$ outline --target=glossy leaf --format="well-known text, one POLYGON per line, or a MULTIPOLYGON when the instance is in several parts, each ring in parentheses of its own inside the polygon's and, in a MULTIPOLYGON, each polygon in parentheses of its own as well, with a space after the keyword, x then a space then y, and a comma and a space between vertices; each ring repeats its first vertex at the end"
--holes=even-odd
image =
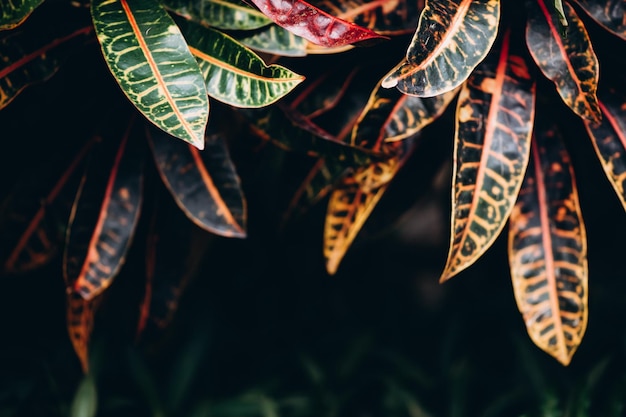
POLYGON ((92 27, 84 27, 71 32, 64 28, 56 28, 52 34, 42 30, 31 32, 18 32, 0 39, 0 109, 6 106, 22 91, 30 85, 47 80, 58 71, 64 59, 76 50, 78 46, 82 45, 93 31, 92 27))
POLYGON ((406 60, 390 72, 381 84, 385 88, 397 87, 401 92, 422 97, 432 97, 452 90, 464 82, 478 64, 485 58, 496 38, 500 14, 500 0, 427 0, 419 21, 419 26, 407 51, 406 60))
POLYGON ((0 0, 0 30, 6 30, 15 28, 25 21, 28 17, 44 0, 0 0))
POLYGON ((440 281, 445 281, 473 264, 491 246, 502 230, 513 208, 527 167, 530 149, 530 141, 534 120, 535 84, 531 78, 527 64, 521 56, 511 52, 508 32, 499 50, 495 50, 476 69, 460 93, 457 110, 454 152, 452 199, 452 220, 448 258, 440 281))
MULTIPOLYGON (((93 138, 81 149, 56 181, 53 186, 46 190, 47 194, 41 200, 36 198, 31 194, 32 188, 19 184, 18 191, 23 190, 27 193, 26 198, 10 197, 2 206, 0 213, 0 219, 4 219, 1 223, 0 230, 3 237, 3 242, 0 246, 0 253, 7 254, 2 259, 5 273, 20 273, 32 270, 48 262, 56 254, 59 231, 54 228, 58 220, 63 224, 63 231, 72 205, 64 207, 65 199, 72 198, 77 190, 80 177, 77 172, 86 155, 98 138, 93 138)), ((47 182, 39 176, 36 180, 38 184, 47 182)))
POLYGON ((266 28, 244 36, 238 36, 237 40, 246 46, 254 50, 280 56, 284 56, 299 57, 307 55, 307 50, 308 40, 296 35, 277 25, 273 24, 266 28))
POLYGON ((70 289, 67 296, 67 310, 66 317, 68 331, 72 345, 81 365, 83 371, 86 375, 89 370, 89 344, 92 334, 97 300, 86 300, 77 292, 70 289))
POLYGON ((590 16, 599 24, 609 31, 622 39, 626 40, 626 20, 624 16, 626 16, 626 3, 622 0, 575 0, 583 9, 590 16))
POLYGON ((212 97, 227 104, 239 107, 253 108, 266 106, 275 102, 287 94, 303 81, 303 77, 279 65, 273 65, 267 66, 260 57, 243 45, 221 32, 195 25, 188 24, 183 26, 184 34, 193 55, 197 58, 200 69, 204 77, 208 94, 212 97))
POLYGON ((207 148, 202 154, 196 148, 172 140, 169 136, 152 128, 148 134, 159 174, 180 208, 193 223, 209 232, 228 237, 246 237, 246 206, 239 179, 222 138, 217 135, 207 136, 206 144, 207 148))
POLYGON ((272 21, 259 11, 238 0, 166 0, 162 2, 166 8, 183 17, 206 26, 227 30, 252 30, 261 28, 272 23, 272 21))
POLYGON ((602 118, 601 122, 597 124, 587 121, 585 123, 588 132, 599 160, 601 163, 605 173, 614 189, 624 208, 626 211, 626 109, 624 105, 626 98, 622 92, 612 91, 605 95, 599 103, 602 113, 602 118))
POLYGON ((337 47, 369 40, 385 38, 375 32, 333 16, 321 10, 302 0, 250 0, 267 16, 280 26, 299 36, 319 45, 327 47, 337 47))
POLYGON ((78 193, 71 213, 64 256, 64 273, 67 281, 85 300, 91 300, 110 286, 124 262, 138 222, 142 199, 143 177, 141 155, 136 142, 130 138, 132 122, 120 142, 103 140, 103 149, 97 149, 97 156, 93 157, 78 193))
POLYGON ((538 132, 533 140, 531 158, 526 177, 510 219, 509 244, 509 260, 516 302, 526 324, 529 335, 535 344, 567 366, 581 341, 586 330, 588 309, 587 257, 586 236, 570 159, 560 138, 554 130, 538 132))
POLYGON ((553 81, 563 101, 577 114, 584 119, 597 122, 601 116, 596 95, 599 74, 598 69, 598 61, 583 23, 569 4, 565 3, 564 8, 569 24, 566 29, 565 36, 561 35, 557 19, 550 11, 543 0, 530 1, 530 12, 526 28, 526 42, 532 57, 546 77, 553 81))
POLYGON ((208 99, 204 80, 195 59, 191 54, 180 31, 168 14, 156 0, 94 0, 91 6, 92 16, 97 35, 107 64, 118 83, 128 98, 146 118, 163 130, 202 149, 204 142, 204 134, 208 119, 208 99))

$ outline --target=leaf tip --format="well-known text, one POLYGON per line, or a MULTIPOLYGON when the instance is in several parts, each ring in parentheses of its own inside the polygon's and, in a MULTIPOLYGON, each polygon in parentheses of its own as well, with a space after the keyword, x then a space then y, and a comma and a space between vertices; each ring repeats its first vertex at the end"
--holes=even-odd
POLYGON ((398 79, 392 75, 388 75, 387 77, 382 80, 381 85, 384 88, 389 89, 397 86, 398 82, 398 79))

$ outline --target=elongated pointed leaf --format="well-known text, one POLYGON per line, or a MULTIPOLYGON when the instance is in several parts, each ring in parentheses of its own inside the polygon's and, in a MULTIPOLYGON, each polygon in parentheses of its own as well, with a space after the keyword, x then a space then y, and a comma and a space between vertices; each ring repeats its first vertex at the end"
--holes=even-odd
POLYGON ((56 73, 64 59, 67 57, 86 41, 93 31, 92 27, 85 27, 70 31, 63 25, 58 25, 52 32, 41 30, 33 32, 20 32, 0 38, 0 109, 6 106, 22 91, 30 85, 46 80, 56 73))
POLYGON ((44 0, 0 0, 0 30, 12 29, 24 22, 28 17, 44 0))
POLYGON ((248 30, 259 29, 272 23, 272 21, 259 11, 238 0, 166 0, 162 2, 166 8, 183 17, 206 26, 227 30, 248 30))
POLYGON ((500 14, 500 0, 427 0, 426 5, 420 17, 419 26, 407 51, 406 60, 393 70, 383 81, 382 86, 387 89, 395 86, 402 92, 422 97, 432 97, 452 90, 464 82, 474 69, 487 55, 496 38, 500 14))
POLYGON ((89 370, 89 345, 94 323, 94 316, 98 300, 86 300, 77 292, 70 290, 67 296, 67 311, 66 316, 68 332, 72 345, 81 365, 83 371, 86 375, 89 370))
POLYGON ((268 27, 254 33, 243 36, 238 36, 237 40, 243 44, 254 50, 280 56, 284 56, 299 57, 307 55, 307 46, 309 42, 305 39, 292 33, 277 25, 273 24, 268 27))
POLYGON ((583 23, 569 4, 564 4, 564 9, 569 23, 564 37, 560 32, 558 19, 552 14, 546 5, 545 0, 537 0, 529 3, 531 6, 526 28, 526 42, 534 60, 546 77, 553 81, 563 101, 577 114, 584 119, 596 122, 600 120, 601 114, 597 101, 596 93, 599 75, 598 68, 598 61, 583 23))
POLYGON ((587 121, 585 123, 588 132, 599 160, 601 163, 605 173, 614 189, 624 208, 626 211, 626 109, 624 105, 626 98, 625 94, 616 91, 612 91, 605 95, 599 103, 602 113, 602 121, 597 124, 587 121))
POLYGON ((624 17, 626 14, 626 3, 622 0, 575 0, 583 9, 586 13, 607 30, 626 41, 626 20, 624 17))
MULTIPOLYGON (((82 164, 84 158, 95 142, 96 137, 87 143, 77 154, 51 188, 46 190, 47 194, 40 199, 30 193, 33 189, 20 184, 19 191, 25 191, 29 194, 24 198, 11 198, 3 204, 0 214, 0 219, 5 219, 0 224, 0 233, 3 237, 0 247, 0 253, 7 255, 2 258, 5 273, 18 273, 32 270, 48 262, 56 253, 60 232, 54 227, 59 221, 64 229, 70 213, 71 205, 64 204, 69 198, 72 202, 80 180, 77 170, 82 164)), ((46 181, 38 175, 36 182, 40 184, 46 181)))
POLYGON ((266 66, 262 59, 246 47, 223 33, 191 24, 183 25, 183 30, 191 51, 196 58, 205 80, 208 94, 215 99, 237 107, 254 108, 266 106, 275 102, 287 94, 303 81, 303 77, 279 65, 266 66))
POLYGON ((478 66, 461 91, 457 109, 453 173, 452 202, 452 221, 448 259, 440 281, 445 281, 471 265, 490 247, 503 229, 514 205, 527 167, 530 149, 530 141, 534 120, 535 85, 529 73, 527 64, 521 56, 512 54, 507 33, 499 50, 494 50, 482 64, 478 66))
POLYGON ((335 17, 321 10, 302 0, 250 0, 267 16, 280 26, 299 36, 319 45, 327 47, 336 47, 384 37, 370 30, 335 17))
POLYGON ((201 149, 204 144, 204 134, 208 119, 208 99, 204 80, 195 59, 191 54, 180 31, 168 14, 156 0, 94 0, 91 5, 92 18, 105 60, 116 80, 128 98, 145 117, 157 126, 172 135, 188 142, 201 149))
POLYGON ((143 178, 141 154, 137 142, 130 137, 132 126, 131 122, 120 143, 106 138, 103 144, 104 148, 94 156, 82 183, 71 213, 64 257, 64 273, 67 281, 85 300, 91 300, 110 286, 123 264, 137 226, 142 200, 143 178))
POLYGON ((581 341, 586 329, 588 309, 587 256, 585 229, 581 213, 571 162, 560 138, 553 130, 538 132, 533 141, 531 159, 526 177, 510 219, 509 244, 509 260, 516 302, 526 324, 529 335, 535 344, 567 366, 581 341))
POLYGON ((151 129, 148 134, 159 174, 180 208, 193 223, 209 232, 228 237, 246 237, 246 206, 239 179, 221 137, 214 135, 207 137, 206 150, 201 153, 193 147, 173 141, 164 133, 151 129))

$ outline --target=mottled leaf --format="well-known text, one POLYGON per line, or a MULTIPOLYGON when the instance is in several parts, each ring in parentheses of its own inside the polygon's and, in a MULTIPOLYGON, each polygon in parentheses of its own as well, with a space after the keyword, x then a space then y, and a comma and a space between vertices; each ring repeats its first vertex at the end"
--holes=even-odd
POLYGON ((205 80, 208 95, 220 101, 238 107, 256 108, 272 104, 287 94, 303 81, 303 77, 279 65, 273 65, 267 66, 259 56, 227 35, 209 28, 205 28, 191 24, 187 24, 182 26, 188 44, 192 53, 197 59, 205 80))
POLYGON ((269 26, 253 33, 248 33, 236 37, 238 41, 256 51, 282 56, 300 57, 307 55, 307 46, 309 41, 288 31, 277 25, 273 24, 269 26))
POLYGON ((597 123, 585 121, 586 127, 598 157, 602 165, 606 175, 614 189, 624 208, 626 211, 626 106, 626 95, 622 92, 612 90, 602 98, 599 103, 602 113, 602 121, 597 123))
POLYGON ((575 0, 593 19, 607 30, 626 41, 626 3, 622 0, 575 0))
POLYGON ((0 0, 0 30, 12 29, 24 22, 28 17, 44 0, 0 0))
POLYGON ((512 210, 522 183, 528 162, 530 149, 530 141, 534 120, 535 85, 529 73, 527 64, 520 55, 511 52, 508 33, 504 36, 501 48, 495 50, 477 67, 461 91, 457 108, 453 173, 452 202, 452 220, 448 258, 440 281, 445 281, 473 264, 491 246, 502 230, 512 210))
POLYGON ((588 309, 587 257, 586 236, 570 159, 560 138, 553 130, 535 132, 528 171, 516 204, 510 218, 509 245, 509 260, 516 302, 526 324, 529 335, 535 344, 566 366, 581 342, 586 329, 588 309))
POLYGON ((73 206, 68 228, 64 258, 64 274, 67 282, 86 300, 92 299, 109 287, 123 265, 137 225, 142 201, 143 176, 141 152, 136 141, 130 136, 132 127, 130 123, 120 143, 106 135, 101 148, 95 148, 96 153, 90 163, 73 206))
POLYGON ((373 31, 340 19, 321 10, 302 0, 250 0, 267 16, 280 26, 299 36, 319 45, 327 47, 337 47, 369 40, 385 38, 373 31))
POLYGON ((151 128, 148 134, 159 174, 180 208, 193 223, 209 232, 228 237, 237 237, 242 238, 246 236, 246 206, 239 179, 222 138, 216 134, 207 135, 206 145, 207 149, 201 153, 195 148, 173 140, 165 133, 151 128))
POLYGON ((5 36, 0 39, 0 109, 6 106, 23 90, 30 85, 46 80, 56 73, 64 59, 77 49, 93 33, 93 28, 85 27, 72 31, 68 31, 66 25, 56 25, 56 29, 51 32, 43 30, 13 33, 9 36, 5 36))
POLYGON ((69 337, 75 352, 80 362, 83 371, 86 375, 89 370, 89 343, 93 328, 95 311, 97 306, 98 299, 90 300, 86 300, 77 292, 69 289, 66 302, 67 306, 66 318, 69 337))
POLYGON ((485 58, 496 38, 500 14, 500 0, 427 0, 426 5, 420 17, 418 28, 407 51, 406 60, 392 70, 382 82, 384 88, 397 87, 401 92, 422 97, 432 97, 452 90, 462 84, 481 61, 485 58))
POLYGON ((166 8, 177 14, 200 24, 226 30, 252 30, 261 28, 272 23, 272 21, 259 11, 238 0, 164 0, 163 3, 166 8))
POLYGON ((546 77, 553 81, 564 102, 577 114, 584 119, 597 122, 601 116, 596 95, 599 74, 598 67, 598 61, 583 23, 569 4, 564 4, 564 9, 569 23, 564 36, 560 33, 558 21, 545 4, 545 0, 535 0, 530 3, 530 12, 526 28, 526 42, 532 57, 546 77))
POLYGON ((94 0, 91 5, 92 18, 105 60, 116 80, 128 98, 145 117, 161 129, 202 149, 204 142, 204 134, 208 119, 208 99, 203 76, 182 35, 172 19, 156 0, 94 0))

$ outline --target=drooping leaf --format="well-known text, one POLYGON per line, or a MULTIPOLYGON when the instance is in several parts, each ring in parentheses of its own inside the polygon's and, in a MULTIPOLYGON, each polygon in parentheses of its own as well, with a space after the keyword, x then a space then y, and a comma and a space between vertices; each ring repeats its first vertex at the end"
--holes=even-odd
POLYGON ((607 30, 626 41, 626 20, 624 16, 626 16, 626 3, 622 0, 575 0, 583 9, 586 13, 607 30))
POLYGON ((432 97, 452 90, 464 82, 478 64, 485 58, 496 38, 500 14, 500 0, 427 0, 426 5, 420 17, 418 28, 407 51, 406 60, 392 70, 382 82, 384 88, 397 87, 401 92, 422 97, 432 97))
POLYGON ((532 143, 531 158, 525 180, 510 219, 509 242, 509 261, 516 302, 526 324, 529 335, 535 344, 566 366, 581 342, 586 329, 588 309, 587 256, 585 229, 581 213, 574 176, 569 157, 560 138, 553 129, 536 133, 532 143))
POLYGON ((299 36, 319 45, 327 47, 337 47, 369 40, 385 38, 373 31, 338 18, 327 13, 302 0, 250 0, 267 16, 280 26, 299 36))
POLYGON ((182 35, 172 19, 156 0, 94 0, 91 4, 91 11, 96 33, 108 66, 123 91, 136 108, 149 120, 161 129, 202 149, 209 110, 208 99, 204 80, 196 61, 190 52, 182 35))
POLYGON ((216 134, 208 134, 206 142, 207 149, 201 153, 193 147, 172 140, 163 132, 152 129, 148 131, 149 140, 160 176, 178 205, 188 218, 200 228, 222 236, 242 238, 246 236, 246 206, 239 179, 230 158, 222 137, 216 134))
MULTIPOLYGON (((80 176, 76 174, 86 155, 98 138, 94 137, 81 149, 56 181, 53 186, 44 191, 48 194, 40 199, 33 196, 31 187, 19 183, 17 192, 24 191, 28 194, 21 198, 12 196, 0 207, 0 233, 3 237, 0 247, 0 253, 5 254, 2 258, 5 273, 19 273, 29 271, 48 262, 56 252, 59 232, 55 227, 57 220, 65 226, 71 205, 65 208, 64 201, 58 200, 72 199, 78 187, 80 176)), ((36 180, 37 184, 48 183, 39 175, 36 180)))
POLYGON ((254 50, 280 56, 284 56, 299 57, 307 55, 307 50, 308 40, 296 35, 277 25, 273 24, 268 27, 250 34, 246 33, 245 35, 239 36, 236 39, 243 44, 254 50))
POLYGON ((238 0, 164 0, 163 3, 166 8, 181 16, 200 24, 226 30, 252 30, 261 28, 272 23, 272 21, 259 11, 238 0))
POLYGON ((626 210, 626 111, 624 105, 626 98, 625 93, 612 90, 602 98, 599 103, 602 113, 602 120, 598 124, 585 121, 586 127, 599 160, 609 181, 613 187, 625 210, 626 210))
POLYGON ((0 110, 8 105, 22 90, 31 85, 46 80, 56 73, 64 59, 77 49, 77 47, 83 44, 93 31, 93 27, 84 27, 68 32, 66 25, 57 25, 53 31, 43 30, 13 33, 0 39, 0 110))
POLYGON ((104 138, 101 149, 95 149, 97 155, 92 158, 76 198, 70 217, 64 256, 64 274, 67 282, 86 300, 91 300, 110 286, 123 264, 137 225, 142 201, 143 177, 143 167, 141 153, 136 140, 131 136, 132 126, 131 122, 119 142, 108 136, 104 138))
POLYGON ((6 30, 15 28, 25 21, 28 17, 44 0, 0 0, 0 30, 6 30))
POLYGON ((267 66, 259 56, 227 35, 209 28, 205 28, 188 23, 182 27, 191 51, 196 58, 205 80, 208 94, 219 101, 238 107, 253 108, 266 106, 275 102, 287 94, 303 81, 303 77, 280 65, 273 65, 267 66))
POLYGON ((565 3, 564 8, 569 24, 566 29, 565 37, 560 33, 558 21, 545 4, 545 0, 529 1, 530 11, 526 27, 526 43, 534 60, 546 77, 553 81, 562 99, 574 112, 584 119, 596 122, 600 120, 601 114, 597 100, 596 93, 599 75, 598 68, 598 61, 583 23, 569 4, 565 3))
POLYGON ((504 36, 501 48, 492 51, 485 61, 478 66, 462 89, 458 100, 454 152, 452 203, 452 224, 448 257, 440 281, 445 281, 473 264, 491 246, 502 230, 513 208, 527 167, 530 149, 530 141, 534 120, 535 84, 529 73, 528 65, 521 56, 511 52, 508 33, 504 36))
POLYGON ((89 343, 93 329, 95 311, 99 300, 98 299, 86 300, 77 292, 70 289, 67 296, 67 326, 70 340, 81 365, 83 371, 86 375, 89 370, 89 343))

